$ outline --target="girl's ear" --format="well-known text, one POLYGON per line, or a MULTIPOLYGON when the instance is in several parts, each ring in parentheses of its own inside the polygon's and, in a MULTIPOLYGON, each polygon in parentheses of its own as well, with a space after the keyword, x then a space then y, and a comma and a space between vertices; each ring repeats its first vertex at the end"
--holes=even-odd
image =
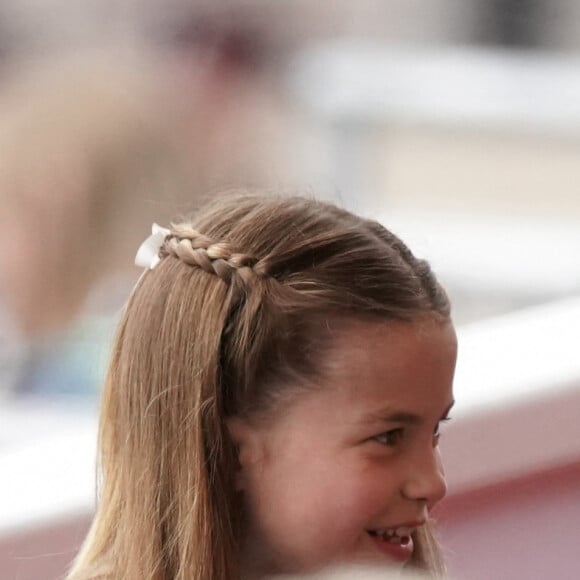
POLYGON ((236 485, 237 489, 241 490, 245 489, 245 485, 250 471, 261 459, 263 455, 258 430, 247 421, 236 417, 227 420, 226 424, 232 440, 237 450, 238 458, 238 472, 236 476, 236 485))

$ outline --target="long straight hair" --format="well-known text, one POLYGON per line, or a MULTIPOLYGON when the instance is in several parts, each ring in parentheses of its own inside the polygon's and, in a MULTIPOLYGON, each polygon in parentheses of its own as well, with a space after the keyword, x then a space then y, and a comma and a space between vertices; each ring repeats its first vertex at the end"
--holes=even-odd
MULTIPOLYGON (((403 242, 376 222, 368 221, 332 205, 303 198, 240 194, 220 197, 193 217, 173 226, 161 249, 159 265, 145 273, 131 295, 120 324, 103 393, 99 440, 101 476, 100 499, 91 530, 68 578, 72 579, 104 578, 118 580, 233 580, 240 577, 241 504, 233 482, 238 459, 225 425, 225 418, 272 412, 293 388, 321 374, 320 360, 328 346, 328 336, 321 332, 320 320, 346 316, 377 320, 411 321, 430 315, 443 321, 449 318, 449 302, 426 262, 416 259, 403 242)), ((442 559, 428 523, 416 533, 413 566, 441 573, 442 559)))

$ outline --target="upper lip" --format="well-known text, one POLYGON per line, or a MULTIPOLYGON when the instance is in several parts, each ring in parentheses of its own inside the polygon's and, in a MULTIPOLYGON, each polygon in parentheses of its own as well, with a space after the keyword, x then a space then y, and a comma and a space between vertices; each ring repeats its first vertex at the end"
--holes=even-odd
POLYGON ((426 520, 417 520, 399 523, 394 525, 377 526, 369 529, 374 531, 379 530, 383 530, 403 528, 410 528, 415 529, 425 524, 426 520))

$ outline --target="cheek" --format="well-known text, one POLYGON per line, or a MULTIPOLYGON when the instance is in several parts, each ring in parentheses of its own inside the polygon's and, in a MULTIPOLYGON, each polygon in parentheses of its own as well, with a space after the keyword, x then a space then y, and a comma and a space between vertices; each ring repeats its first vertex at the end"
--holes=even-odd
POLYGON ((344 508, 346 512, 351 513, 358 512, 366 527, 380 519, 396 506, 399 496, 397 482, 393 475, 393 470, 369 461, 361 465, 359 464, 342 486, 342 491, 345 502, 344 508))
POLYGON ((273 464, 256 469, 249 479, 248 494, 256 519, 276 522, 289 528, 310 527, 330 518, 333 512, 336 518, 336 506, 343 504, 350 495, 345 488, 343 473, 335 464, 318 461, 308 461, 285 461, 281 459, 273 464))
POLYGON ((250 516, 261 537, 280 553, 292 554, 292 558, 311 563, 320 560, 330 559, 337 554, 351 551, 364 535, 365 530, 389 508, 393 493, 385 479, 384 472, 376 469, 364 469, 358 464, 333 462, 303 462, 292 466, 286 465, 277 469, 266 469, 254 479, 251 494, 250 516))

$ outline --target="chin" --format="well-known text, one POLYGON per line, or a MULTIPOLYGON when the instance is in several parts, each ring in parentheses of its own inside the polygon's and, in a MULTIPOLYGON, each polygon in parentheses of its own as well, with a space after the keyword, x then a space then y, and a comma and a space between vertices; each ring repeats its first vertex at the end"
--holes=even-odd
POLYGON ((354 578, 364 578, 364 580, 392 580, 404 578, 407 579, 425 580, 424 576, 418 576, 411 574, 401 576, 403 564, 396 562, 392 564, 363 563, 359 562, 357 563, 346 563, 329 565, 312 572, 301 574, 288 574, 280 576, 265 576, 271 580, 351 580, 354 578))

